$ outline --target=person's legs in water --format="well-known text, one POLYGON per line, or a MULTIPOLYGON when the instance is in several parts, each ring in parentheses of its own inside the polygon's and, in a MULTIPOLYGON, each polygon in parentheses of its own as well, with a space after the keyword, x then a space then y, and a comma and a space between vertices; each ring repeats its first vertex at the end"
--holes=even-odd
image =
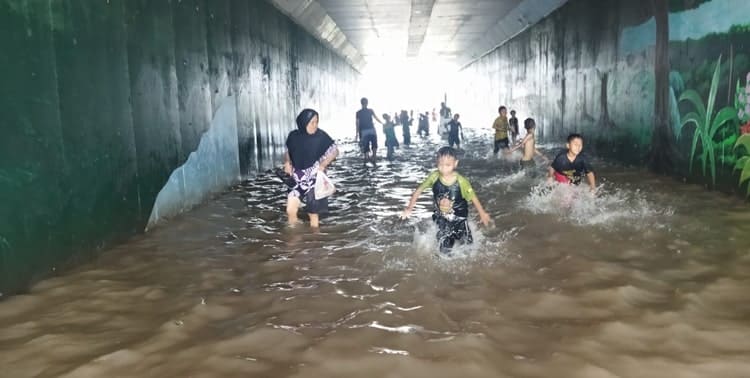
POLYGON ((527 177, 536 177, 536 163, 532 158, 532 160, 525 161, 527 160, 521 160, 520 163, 520 167, 527 177))
POLYGON ((299 208, 301 202, 299 198, 293 195, 288 195, 286 210, 288 218, 288 225, 295 225, 299 221, 297 216, 299 208))
POLYGON ((376 159, 377 143, 377 136, 374 129, 364 131, 360 137, 360 143, 362 150, 364 154, 364 161, 366 164, 369 160, 374 164, 376 159))
POLYGON ((393 144, 389 144, 387 148, 387 159, 390 161, 392 161, 394 157, 394 148, 393 144))
POLYGON ((437 235, 436 234, 440 253, 449 255, 456 242, 458 242, 463 245, 470 244, 473 242, 473 237, 469 228, 467 220, 449 221, 443 217, 433 216, 436 222, 438 228, 437 235))
POLYGON ((371 151, 371 161, 374 165, 376 163, 377 153, 376 155, 377 149, 377 143, 376 134, 372 134, 372 135, 370 139, 371 151))
POLYGON ((505 149, 505 150, 509 149, 509 141, 508 137, 503 139, 495 140, 494 149, 494 154, 496 155, 499 151, 501 149, 505 149))
POLYGON ((305 197, 306 210, 310 219, 310 224, 312 228, 319 228, 319 214, 328 213, 328 198, 315 199, 314 189, 310 189, 305 197))
POLYGON ((451 250, 455 243, 455 239, 452 234, 452 229, 449 221, 444 218, 440 216, 433 215, 433 219, 434 219, 436 223, 437 229, 436 237, 440 254, 449 254, 451 250))
POLYGON ((369 146, 365 138, 367 138, 363 135, 364 136, 360 136, 360 148, 363 154, 364 165, 365 165, 370 158, 369 153, 369 146))
POLYGON ((459 135, 456 133, 451 133, 449 136, 449 140, 448 142, 450 147, 453 147, 454 143, 460 150, 460 142, 459 135))

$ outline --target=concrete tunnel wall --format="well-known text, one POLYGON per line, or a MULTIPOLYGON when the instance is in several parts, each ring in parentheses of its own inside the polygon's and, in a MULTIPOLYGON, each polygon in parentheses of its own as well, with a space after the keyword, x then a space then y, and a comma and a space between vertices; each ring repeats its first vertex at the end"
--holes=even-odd
POLYGON ((0 98, 0 293, 9 294, 23 290, 34 278, 48 273, 73 256, 85 257, 102 248, 142 231, 148 222, 183 211, 249 173, 271 166, 281 153, 286 135, 294 126, 294 116, 303 107, 317 108, 324 122, 350 103, 359 73, 266 2, 258 0, 143 0, 75 1, 0 0, 0 73, 3 77, 0 98))
POLYGON ((627 163, 651 168, 707 187, 750 197, 750 106, 750 20, 750 2, 739 0, 572 0, 543 20, 463 69, 459 83, 447 96, 455 113, 469 108, 483 114, 466 122, 490 127, 500 105, 517 110, 520 123, 527 117, 536 118, 538 134, 543 141, 563 144, 568 133, 581 132, 586 139, 586 150, 627 163), (692 115, 706 113, 695 122, 692 115))

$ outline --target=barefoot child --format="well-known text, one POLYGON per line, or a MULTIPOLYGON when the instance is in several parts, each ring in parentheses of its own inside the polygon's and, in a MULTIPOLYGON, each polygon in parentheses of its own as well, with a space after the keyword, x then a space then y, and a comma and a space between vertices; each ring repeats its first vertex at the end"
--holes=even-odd
POLYGON ((433 220, 438 226, 437 238, 441 253, 448 253, 457 241, 463 244, 470 244, 473 240, 468 223, 468 202, 471 201, 477 209, 481 222, 485 225, 489 224, 490 218, 483 208, 479 200, 476 196, 469 181, 455 171, 458 164, 455 150, 450 147, 443 147, 437 153, 437 170, 431 173, 412 195, 409 203, 401 215, 402 219, 410 215, 420 194, 427 188, 432 188, 434 204, 433 220))

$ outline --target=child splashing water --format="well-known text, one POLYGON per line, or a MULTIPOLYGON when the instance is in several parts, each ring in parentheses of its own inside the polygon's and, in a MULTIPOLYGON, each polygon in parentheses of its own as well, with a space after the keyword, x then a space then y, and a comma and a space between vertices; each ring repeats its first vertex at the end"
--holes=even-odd
POLYGON ((458 164, 455 150, 450 147, 444 147, 437 151, 437 170, 431 173, 414 192, 407 206, 400 217, 404 219, 409 217, 415 205, 420 194, 427 188, 432 188, 434 207, 433 220, 438 227, 437 238, 441 253, 448 254, 457 241, 462 244, 469 244, 474 241, 468 223, 468 202, 471 201, 477 209, 482 224, 489 225, 490 219, 474 192, 469 181, 455 171, 458 164))
POLYGON ((568 136, 566 145, 567 151, 558 154, 552 163, 548 171, 548 183, 556 182, 576 185, 580 184, 585 174, 591 193, 596 192, 596 182, 594 173, 592 168, 585 156, 581 154, 583 147, 583 137, 579 134, 573 133, 568 136))

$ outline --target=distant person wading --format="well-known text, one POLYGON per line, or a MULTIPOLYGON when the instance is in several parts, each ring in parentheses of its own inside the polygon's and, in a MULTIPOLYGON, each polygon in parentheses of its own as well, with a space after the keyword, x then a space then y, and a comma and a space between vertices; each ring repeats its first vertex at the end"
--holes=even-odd
POLYGON ((377 136, 373 121, 374 117, 380 124, 384 124, 377 116, 373 110, 368 108, 368 98, 363 98, 360 100, 362 108, 356 112, 356 138, 360 145, 363 154, 364 162, 371 161, 374 165, 376 161, 377 143, 377 136))

